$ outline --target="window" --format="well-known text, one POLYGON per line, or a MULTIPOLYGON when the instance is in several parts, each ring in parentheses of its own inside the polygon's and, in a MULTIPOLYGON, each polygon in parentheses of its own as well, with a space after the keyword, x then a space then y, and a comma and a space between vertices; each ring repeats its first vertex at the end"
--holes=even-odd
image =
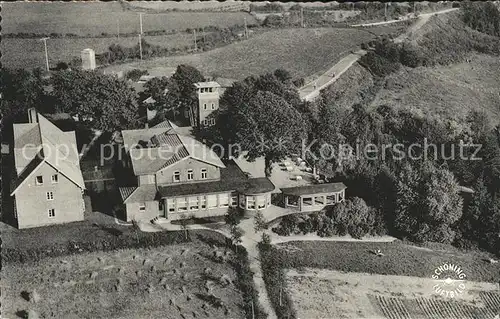
POLYGON ((180 211, 187 211, 187 203, 186 198, 178 198, 177 201, 177 210, 180 211))
POLYGON ((211 209, 216 208, 217 206, 217 195, 208 195, 207 198, 208 208, 211 209))
POLYGON ((215 125, 215 119, 213 118, 211 119, 210 120, 210 125, 215 125))
POLYGON ((246 197, 245 195, 241 195, 240 197, 239 195, 239 199, 240 207, 244 209, 246 208, 246 197))
POLYGON ((47 200, 52 200, 54 199, 53 192, 51 191, 46 193, 47 200))
POLYGON ((327 205, 331 205, 335 203, 336 201, 336 195, 334 194, 332 195, 330 195, 326 196, 326 203, 327 205))
POLYGON ((207 200, 205 196, 202 196, 201 199, 201 204, 200 202, 201 209, 206 209, 207 205, 207 200))
POLYGON ((139 211, 144 212, 146 209, 145 203, 141 203, 143 204, 139 204, 139 211))
POLYGON ((54 218, 55 216, 55 209, 49 209, 48 212, 48 217, 50 218, 54 218))
POLYGON ((199 208, 199 206, 198 197, 189 197, 189 210, 198 210, 199 208))
POLYGON ((180 173, 179 171, 175 171, 173 174, 173 181, 176 182, 180 182, 180 173))
POLYGON ((222 207, 228 207, 229 205, 229 194, 219 194, 219 206, 222 207))
POLYGON ((201 171, 201 179, 207 179, 207 170, 206 168, 202 168, 201 171))
POLYGON ((213 92, 213 88, 208 88, 209 92, 213 92))
POLYGON ((313 204, 313 200, 312 197, 304 197, 302 200, 304 205, 312 206, 311 205, 313 204))
POLYGON ((215 104, 213 103, 211 103, 211 109, 214 110, 215 110, 215 104))
POLYGON ((236 193, 232 193, 231 196, 231 206, 233 207, 237 207, 238 203, 238 194, 236 193))
POLYGON ((36 185, 43 185, 43 176, 36 176, 36 185))
POLYGON ((257 205, 258 209, 262 209, 266 208, 266 200, 265 196, 257 196, 257 205))
POLYGON ((204 119, 203 122, 204 125, 207 126, 208 126, 209 121, 206 119, 204 119))
POLYGON ((288 206, 291 206, 298 207, 298 201, 299 197, 291 195, 289 196, 287 196, 287 200, 288 206))
POLYGON ((192 169, 188 169, 187 172, 187 180, 189 181, 193 180, 194 176, 193 171, 192 169))
POLYGON ((207 105, 205 102, 203 105, 203 109, 206 110, 207 110, 207 105))
POLYGON ((159 211, 163 211, 163 202, 161 199, 158 203, 158 209, 159 211))
POLYGON ((254 196, 249 196, 245 197, 247 198, 247 209, 255 209, 255 200, 254 196))
POLYGON ((54 183, 58 183, 58 176, 59 175, 55 174, 51 176, 51 182, 54 183))
POLYGON ((168 212, 175 212, 175 199, 167 199, 167 202, 168 212))
POLYGON ((314 205, 324 205, 326 204, 325 197, 321 196, 316 196, 314 199, 314 205))

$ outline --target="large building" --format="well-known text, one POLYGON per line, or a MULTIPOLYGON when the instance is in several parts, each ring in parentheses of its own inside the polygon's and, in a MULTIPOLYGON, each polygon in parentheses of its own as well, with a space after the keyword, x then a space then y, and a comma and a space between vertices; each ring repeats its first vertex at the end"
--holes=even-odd
POLYGON ((37 113, 35 109, 30 109, 28 113, 29 123, 19 124, 14 124, 14 152, 15 172, 10 195, 14 197, 14 216, 17 222, 18 228, 27 228, 79 221, 84 219, 85 204, 83 198, 83 193, 85 186, 82 174, 79 165, 79 160, 75 132, 63 132, 43 116, 37 113))
POLYGON ((189 136, 179 134, 172 123, 165 121, 153 127, 139 130, 127 130, 122 132, 124 147, 126 155, 123 159, 124 167, 132 170, 137 179, 135 186, 119 188, 122 198, 127 221, 136 220, 151 220, 159 218, 174 220, 191 217, 199 218, 225 215, 230 207, 240 207, 248 212, 267 209, 271 204, 271 194, 276 188, 268 178, 249 178, 234 161, 223 161, 208 147, 189 136))

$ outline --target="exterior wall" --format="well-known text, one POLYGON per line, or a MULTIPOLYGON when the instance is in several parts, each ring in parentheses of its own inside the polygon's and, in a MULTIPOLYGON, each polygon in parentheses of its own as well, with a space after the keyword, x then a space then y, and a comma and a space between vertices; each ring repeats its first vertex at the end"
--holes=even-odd
POLYGON ((190 158, 180 161, 174 165, 156 173, 157 185, 175 184, 194 183, 192 182, 209 181, 220 180, 220 169, 216 166, 190 158), (192 181, 187 181, 187 173, 188 169, 193 169, 194 177, 192 181), (180 182, 173 182, 173 174, 176 170, 180 172, 180 182), (201 179, 201 171, 202 167, 207 169, 207 179, 201 179))
POLYGON ((199 108, 199 122, 201 126, 205 123, 203 121, 213 112, 219 108, 219 93, 217 88, 213 88, 214 92, 204 93, 198 93, 199 108), (214 109, 212 109, 212 104, 214 104, 214 109), (206 104, 206 110, 204 106, 204 105, 206 104))
POLYGON ((125 206, 126 216, 126 220, 129 222, 133 220, 137 220, 148 221, 153 219, 163 214, 163 210, 159 209, 159 201, 148 201, 144 203, 126 203, 125 206), (145 210, 141 212, 140 207, 141 205, 145 205, 145 210))
POLYGON ((57 171, 47 163, 43 163, 41 167, 35 171, 15 193, 15 201, 19 228, 26 228, 42 226, 65 223, 84 220, 84 215, 85 207, 82 190, 71 181, 57 171), (43 185, 35 185, 36 176, 43 176, 43 185), (51 177, 54 173, 58 175, 58 183, 51 183, 51 177), (55 217, 49 218, 48 209, 55 209, 55 217), (47 192, 52 191, 54 200, 47 200, 47 192))
POLYGON ((198 218, 220 216, 227 214, 228 208, 231 207, 237 207, 238 203, 237 196, 233 204, 231 198, 234 194, 224 192, 224 193, 201 194, 164 198, 165 208, 165 213, 164 217, 170 220, 178 220, 187 217, 187 218, 194 217, 198 218), (190 199, 194 199, 196 197, 198 200, 194 202, 190 202, 190 199), (198 206, 198 208, 191 209, 191 206, 198 206), (179 207, 187 207, 183 210, 179 209, 179 207), (222 198, 228 199, 223 202, 222 198), (185 203, 187 204, 181 204, 180 202, 185 203), (222 204, 225 202, 227 205, 222 204))
POLYGON ((138 184, 139 186, 149 184, 155 184, 155 175, 153 174, 151 175, 144 175, 138 176, 138 184))

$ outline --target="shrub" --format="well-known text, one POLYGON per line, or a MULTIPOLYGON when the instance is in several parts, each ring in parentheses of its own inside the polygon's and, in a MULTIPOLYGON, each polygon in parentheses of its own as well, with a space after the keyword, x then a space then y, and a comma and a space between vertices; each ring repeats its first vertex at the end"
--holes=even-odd
POLYGON ((137 81, 139 80, 141 76, 149 74, 147 70, 134 69, 127 72, 126 71, 125 77, 127 80, 129 79, 133 81, 137 81))

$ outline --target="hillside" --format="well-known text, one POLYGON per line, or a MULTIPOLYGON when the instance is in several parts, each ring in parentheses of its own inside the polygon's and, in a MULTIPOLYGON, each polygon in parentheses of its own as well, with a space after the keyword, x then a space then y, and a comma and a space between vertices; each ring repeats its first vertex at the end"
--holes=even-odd
POLYGON ((336 102, 345 105, 352 105, 361 99, 365 91, 373 93, 366 102, 374 108, 380 105, 388 105, 398 108, 405 108, 410 109, 419 114, 437 116, 443 119, 451 119, 459 121, 472 109, 486 111, 494 122, 500 122, 500 60, 496 52, 500 46, 500 39, 480 33, 464 26, 457 13, 452 13, 433 18, 418 31, 411 35, 409 42, 417 48, 424 58, 424 66, 413 68, 402 66, 399 70, 383 79, 378 81, 379 86, 374 88, 374 76, 366 72, 352 72, 348 81, 337 83, 328 90, 329 94, 336 92, 351 91, 352 87, 358 87, 357 83, 364 83, 363 88, 341 97, 336 102))
POLYGON ((387 79, 384 86, 371 104, 374 107, 385 104, 398 108, 408 108, 421 113, 437 115, 443 118, 448 118, 458 120, 463 119, 469 111, 473 109, 487 111, 497 123, 500 118, 500 60, 496 57, 479 54, 470 54, 471 63, 463 62, 447 66, 408 68, 404 68, 387 79))
POLYGON ((208 74, 237 79, 241 79, 247 76, 260 74, 280 68, 288 69, 296 77, 305 77, 324 70, 352 50, 359 48, 360 44, 374 38, 373 33, 379 34, 397 31, 399 27, 370 28, 371 33, 363 30, 334 28, 302 29, 279 29, 264 32, 249 39, 220 48, 197 54, 167 57, 138 62, 133 62, 107 67, 106 71, 118 71, 136 68, 145 69, 156 69, 164 67, 174 67, 180 64, 189 64, 208 74))

